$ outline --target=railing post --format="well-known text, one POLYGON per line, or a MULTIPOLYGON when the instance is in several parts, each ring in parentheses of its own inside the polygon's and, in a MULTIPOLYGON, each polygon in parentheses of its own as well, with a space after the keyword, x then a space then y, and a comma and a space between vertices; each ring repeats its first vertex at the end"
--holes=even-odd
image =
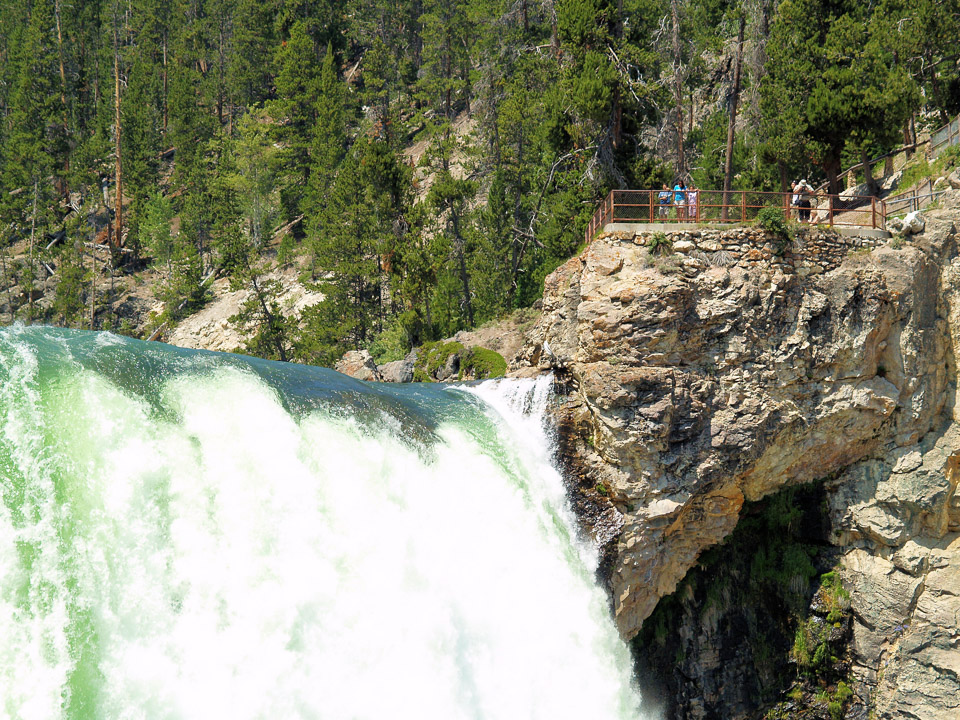
POLYGON ((871 225, 873 229, 877 229, 876 216, 876 198, 875 196, 871 198, 871 225))
POLYGON ((828 209, 829 227, 833 228, 834 214, 834 205, 835 197, 832 195, 830 195, 828 201, 828 209))
POLYGON ((741 222, 746 222, 746 191, 741 191, 741 222))
POLYGON ((653 203, 654 194, 652 190, 648 192, 649 206, 649 222, 652 223, 654 222, 654 201, 653 203))

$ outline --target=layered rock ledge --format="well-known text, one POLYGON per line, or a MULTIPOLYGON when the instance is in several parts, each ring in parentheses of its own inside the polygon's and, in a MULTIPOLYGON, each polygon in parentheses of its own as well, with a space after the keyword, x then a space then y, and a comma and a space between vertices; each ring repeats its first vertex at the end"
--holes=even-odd
MULTIPOLYGON (((853 597, 856 699, 879 717, 955 717, 960 703, 960 506, 955 495, 960 461, 960 431, 955 424, 956 356, 960 339, 960 268, 952 216, 930 217, 927 232, 901 247, 818 239, 832 248, 847 245, 842 257, 804 255, 804 247, 791 246, 787 257, 763 251, 775 238, 746 236, 761 256, 719 267, 709 255, 686 247, 668 263, 658 262, 645 248, 650 238, 602 236, 547 278, 542 317, 518 357, 518 365, 554 371, 571 391, 557 413, 564 457, 577 484, 585 525, 603 547, 616 620, 624 638, 634 637, 661 597, 671 594, 703 550, 721 541, 737 525, 742 505, 790 485, 827 480, 833 543, 843 550, 842 576, 853 597), (823 272, 802 272, 805 263, 816 263, 823 272)), ((729 238, 707 238, 721 247, 743 246, 744 231, 729 238)))

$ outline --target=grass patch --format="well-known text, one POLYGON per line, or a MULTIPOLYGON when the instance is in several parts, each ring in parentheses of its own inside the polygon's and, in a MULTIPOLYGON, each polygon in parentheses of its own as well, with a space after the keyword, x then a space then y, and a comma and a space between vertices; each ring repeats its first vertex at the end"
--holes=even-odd
POLYGON ((670 256, 668 257, 662 257, 657 259, 654 264, 657 271, 664 275, 678 274, 682 268, 680 261, 674 257, 670 256))
POLYGON ((921 181, 937 175, 946 174, 960 163, 960 146, 952 146, 946 150, 933 162, 928 161, 924 154, 919 154, 913 162, 904 168, 897 189, 897 193, 905 191, 921 181))

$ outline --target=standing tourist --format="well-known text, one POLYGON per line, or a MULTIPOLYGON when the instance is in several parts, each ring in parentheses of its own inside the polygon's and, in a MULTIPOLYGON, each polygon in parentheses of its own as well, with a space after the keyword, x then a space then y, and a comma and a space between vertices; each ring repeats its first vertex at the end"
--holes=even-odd
POLYGON ((694 185, 686 191, 687 217, 695 222, 699 221, 698 197, 699 193, 698 189, 694 185))
POLYGON ((685 215, 686 193, 686 189, 685 185, 682 181, 678 181, 674 188, 674 203, 677 209, 677 219, 680 220, 684 219, 685 215))
POLYGON ((812 187, 807 183, 806 179, 802 179, 794 189, 795 196, 799 196, 799 220, 801 223, 806 222, 810 222, 811 210, 811 199, 814 191, 812 187))
POLYGON ((659 202, 658 214, 659 218, 667 218, 669 213, 669 207, 671 203, 672 195, 669 187, 666 183, 662 183, 662 189, 658 195, 658 204, 659 202))

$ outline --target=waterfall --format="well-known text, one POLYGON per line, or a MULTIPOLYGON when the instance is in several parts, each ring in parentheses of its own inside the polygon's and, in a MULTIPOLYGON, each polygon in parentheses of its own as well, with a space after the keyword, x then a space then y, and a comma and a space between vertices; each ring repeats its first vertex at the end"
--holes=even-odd
POLYGON ((0 718, 39 720, 61 718, 470 719, 638 718, 639 697, 632 685, 630 655, 616 633, 603 591, 594 584, 595 554, 577 537, 542 415, 551 398, 549 380, 503 381, 468 387, 370 385, 325 370, 138 342, 106 334, 14 326, 0 332, 0 718))

